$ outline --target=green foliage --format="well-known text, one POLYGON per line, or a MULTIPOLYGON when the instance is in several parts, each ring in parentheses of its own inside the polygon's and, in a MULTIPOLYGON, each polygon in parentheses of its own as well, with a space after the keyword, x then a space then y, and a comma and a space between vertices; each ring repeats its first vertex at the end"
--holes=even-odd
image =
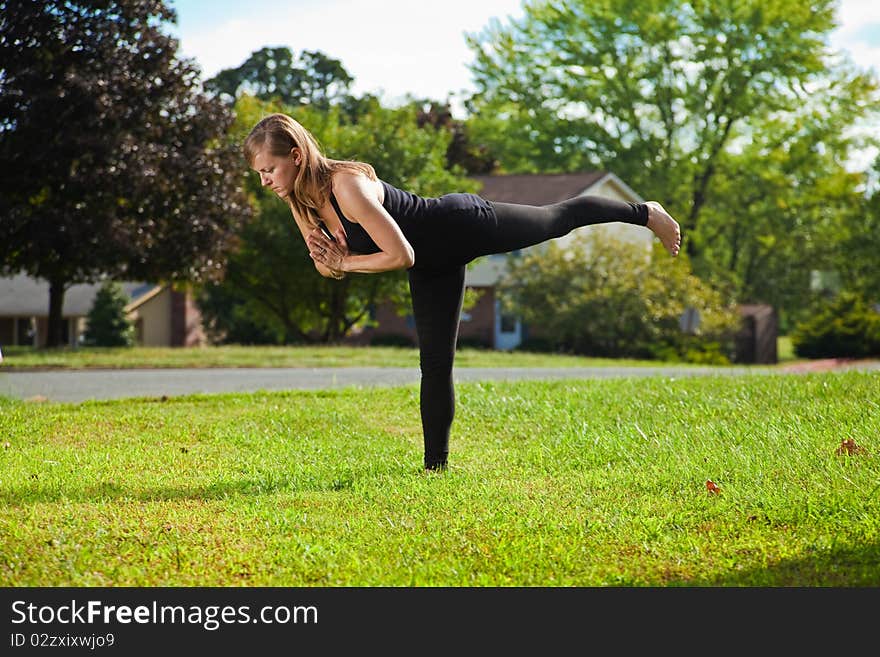
POLYGON ((779 309, 784 324, 797 321, 811 302, 811 280, 817 270, 842 273, 853 286, 870 287, 870 249, 879 245, 871 229, 874 223, 864 196, 865 174, 847 170, 839 154, 849 152, 857 141, 849 133, 850 111, 841 99, 833 106, 824 101, 821 110, 806 103, 797 120, 788 117, 764 121, 738 153, 726 153, 719 158, 718 172, 710 188, 701 230, 688 238, 697 244, 704 279, 727 284, 739 300, 755 303, 768 303, 779 309))
POLYGON ((734 307, 713 290, 693 276, 685 253, 672 261, 657 243, 653 254, 598 231, 576 234, 565 248, 552 241, 544 248, 520 257, 510 256, 508 270, 498 288, 505 308, 516 313, 556 349, 591 356, 654 358, 720 363, 729 361, 733 354, 733 336, 740 323, 734 307), (700 321, 695 334, 687 335, 682 332, 679 319, 688 307, 699 312, 700 321))
POLYGON ((835 268, 840 274, 844 288, 870 295, 880 289, 880 183, 880 156, 873 163, 869 175, 873 183, 870 195, 865 197, 864 202, 855 214, 853 221, 847 224, 848 231, 844 236, 839 258, 835 259, 835 268))
POLYGON ((815 305, 809 317, 795 326, 790 336, 795 353, 799 356, 807 358, 845 357, 861 358, 875 356, 880 356, 880 310, 870 305, 862 295, 845 290, 831 300, 825 299, 815 305))
POLYGON ((51 0, 43 2, 7 2, 0 13, 0 163, 0 270, 25 273, 50 282, 49 347, 60 344, 63 296, 69 285, 96 281, 105 276, 119 280, 209 280, 222 271, 231 235, 249 212, 229 150, 220 140, 233 119, 225 105, 203 94, 193 61, 177 57, 178 42, 164 31, 176 14, 163 1, 119 0, 101 3, 51 0))
POLYGON ((222 70, 216 75, 205 82, 205 89, 234 100, 244 92, 265 101, 276 100, 290 106, 297 105, 311 105, 324 109, 347 98, 347 93, 353 79, 339 60, 330 57, 319 51, 304 51, 296 57, 289 48, 283 47, 265 47, 253 52, 244 63, 237 67, 222 70))
POLYGON ((84 342, 87 346, 110 347, 131 347, 134 343, 134 327, 128 319, 125 310, 128 300, 120 284, 113 281, 105 281, 97 292, 91 308, 87 316, 87 326, 84 336, 84 342))
POLYGON ((827 35, 836 27, 833 0, 804 3, 799 0, 643 0, 563 0, 525 4, 522 18, 493 22, 482 31, 467 38, 476 58, 471 67, 478 91, 470 100, 469 134, 497 157, 503 172, 613 171, 647 199, 659 199, 683 225, 684 245, 697 276, 714 286, 728 288, 739 302, 770 303, 779 309, 783 321, 802 307, 809 292, 809 268, 850 270, 853 279, 871 277, 870 246, 865 246, 858 262, 849 261, 848 255, 860 232, 874 237, 879 231, 863 230, 862 194, 866 176, 846 170, 847 161, 855 150, 876 142, 876 135, 857 130, 860 121, 876 118, 879 105, 876 75, 858 70, 847 59, 829 51, 827 35))

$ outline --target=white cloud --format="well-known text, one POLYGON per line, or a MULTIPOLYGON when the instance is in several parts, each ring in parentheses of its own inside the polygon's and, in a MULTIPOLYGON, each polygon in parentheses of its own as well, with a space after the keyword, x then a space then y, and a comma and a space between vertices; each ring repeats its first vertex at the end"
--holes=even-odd
MULTIPOLYGON (((191 3, 181 14, 181 21, 176 32, 180 35, 182 55, 196 58, 206 79, 224 68, 239 66, 253 51, 266 46, 285 45, 297 53, 303 50, 319 50, 339 60, 355 79, 354 93, 382 93, 386 100, 393 101, 406 94, 442 100, 450 94, 454 97, 471 88, 471 77, 466 65, 474 58, 465 41, 464 34, 478 32, 487 25, 490 17, 522 16, 522 0, 445 0, 441 2, 414 2, 410 0, 388 0, 378 3, 361 0, 298 0, 291 2, 253 0, 249 3, 191 3), (229 18, 221 18, 226 7, 231 7, 229 18)), ((843 0, 839 3, 838 16, 841 26, 831 34, 831 46, 848 52, 859 67, 872 68, 880 75, 880 2, 876 0, 843 0), (878 26, 876 43, 866 38, 865 26, 878 26)))
POLYGON ((441 3, 424 3, 407 0, 388 0, 378 3, 355 0, 338 0, 293 8, 285 4, 273 4, 270 12, 258 10, 252 15, 230 17, 208 26, 187 25, 182 18, 177 30, 183 55, 197 59, 205 79, 225 68, 238 66, 254 51, 266 46, 285 45, 296 53, 306 50, 319 50, 339 60, 355 79, 354 92, 383 93, 387 99, 401 98, 405 93, 443 100, 448 93, 455 94, 470 86, 470 74, 465 65, 473 59, 463 33, 480 31, 492 16, 521 15, 521 0, 445 0, 441 3))
POLYGON ((871 23, 880 23, 880 4, 873 0, 842 0, 838 5, 838 10, 837 15, 843 29, 857 29, 864 25, 871 23))
POLYGON ((838 18, 839 26, 831 35, 830 42, 833 48, 847 52, 858 66, 865 69, 873 69, 876 74, 880 74, 880 4, 875 0, 842 0, 838 5, 838 18), (866 27, 877 28, 870 31, 878 36, 876 40, 869 40, 866 36, 866 27))

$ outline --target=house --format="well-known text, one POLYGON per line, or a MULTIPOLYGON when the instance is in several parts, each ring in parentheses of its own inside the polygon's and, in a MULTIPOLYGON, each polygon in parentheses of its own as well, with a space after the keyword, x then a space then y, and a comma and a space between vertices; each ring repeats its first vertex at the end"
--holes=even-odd
MULTIPOLYGON (((641 197, 612 172, 592 171, 583 173, 492 175, 473 177, 483 185, 478 195, 491 201, 532 205, 546 205, 582 195, 596 195, 628 202, 645 202, 641 197)), ((526 329, 518 317, 502 313, 496 293, 496 285, 505 272, 508 255, 500 254, 481 258, 470 264, 466 272, 465 286, 479 293, 479 300, 468 312, 462 313, 459 335, 459 343, 505 350, 513 349, 523 341, 526 329)), ((413 316, 400 317, 391 304, 385 303, 376 308, 374 316, 378 326, 365 329, 351 337, 351 343, 366 344, 393 341, 402 343, 417 344, 413 316)), ((631 242, 649 252, 654 238, 652 233, 638 226, 616 222, 590 227, 590 231, 605 231, 617 239, 631 242)), ((552 241, 564 247, 573 237, 572 233, 552 241)), ((546 243, 519 251, 521 255, 545 249, 546 243)))
MULTIPOLYGON (((134 325, 137 344, 147 346, 197 346, 206 342, 199 312, 190 294, 174 290, 168 286, 134 282, 121 283, 123 291, 131 300, 126 306, 127 315, 134 325)), ((38 347, 45 346, 48 330, 49 283, 22 274, 7 278, 0 278, 0 345, 28 345, 38 347)), ((101 284, 80 284, 71 286, 66 292, 62 309, 63 325, 63 341, 70 346, 80 345, 86 326, 86 319, 101 284)))

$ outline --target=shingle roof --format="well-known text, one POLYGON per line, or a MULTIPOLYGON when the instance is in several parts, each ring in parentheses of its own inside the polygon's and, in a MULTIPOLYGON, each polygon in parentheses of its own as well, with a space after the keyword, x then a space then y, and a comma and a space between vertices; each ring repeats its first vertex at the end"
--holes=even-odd
MULTIPOLYGON (((8 278, 0 278, 0 316, 12 317, 44 317, 48 315, 49 292, 49 282, 29 277, 25 273, 8 278)), ((65 293, 62 313, 63 317, 82 317, 88 314, 100 284, 78 284, 70 287, 65 293)), ((122 282, 122 289, 132 300, 154 288, 153 284, 137 282, 122 282)))
POLYGON ((473 176, 472 178, 483 184, 482 189, 476 193, 488 200, 507 203, 518 203, 530 205, 542 205, 560 202, 579 195, 609 174, 603 171, 591 171, 591 172, 556 174, 518 174, 473 176))

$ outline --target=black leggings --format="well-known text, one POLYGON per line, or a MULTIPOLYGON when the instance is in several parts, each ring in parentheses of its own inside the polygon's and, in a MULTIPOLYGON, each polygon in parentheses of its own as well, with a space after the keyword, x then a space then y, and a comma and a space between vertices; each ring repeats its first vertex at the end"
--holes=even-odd
POLYGON ((573 229, 588 225, 619 221, 644 226, 647 222, 647 206, 595 196, 582 196, 543 207, 492 202, 497 221, 491 231, 482 230, 473 236, 454 235, 447 242, 441 238, 431 249, 447 249, 451 264, 447 267, 420 268, 418 253, 415 266, 409 270, 409 282, 419 347, 421 376, 420 403, 424 443, 424 464, 427 469, 445 468, 449 449, 449 436, 455 409, 453 366, 464 290, 465 268, 461 255, 466 253, 465 258, 514 251, 565 235, 573 229))

